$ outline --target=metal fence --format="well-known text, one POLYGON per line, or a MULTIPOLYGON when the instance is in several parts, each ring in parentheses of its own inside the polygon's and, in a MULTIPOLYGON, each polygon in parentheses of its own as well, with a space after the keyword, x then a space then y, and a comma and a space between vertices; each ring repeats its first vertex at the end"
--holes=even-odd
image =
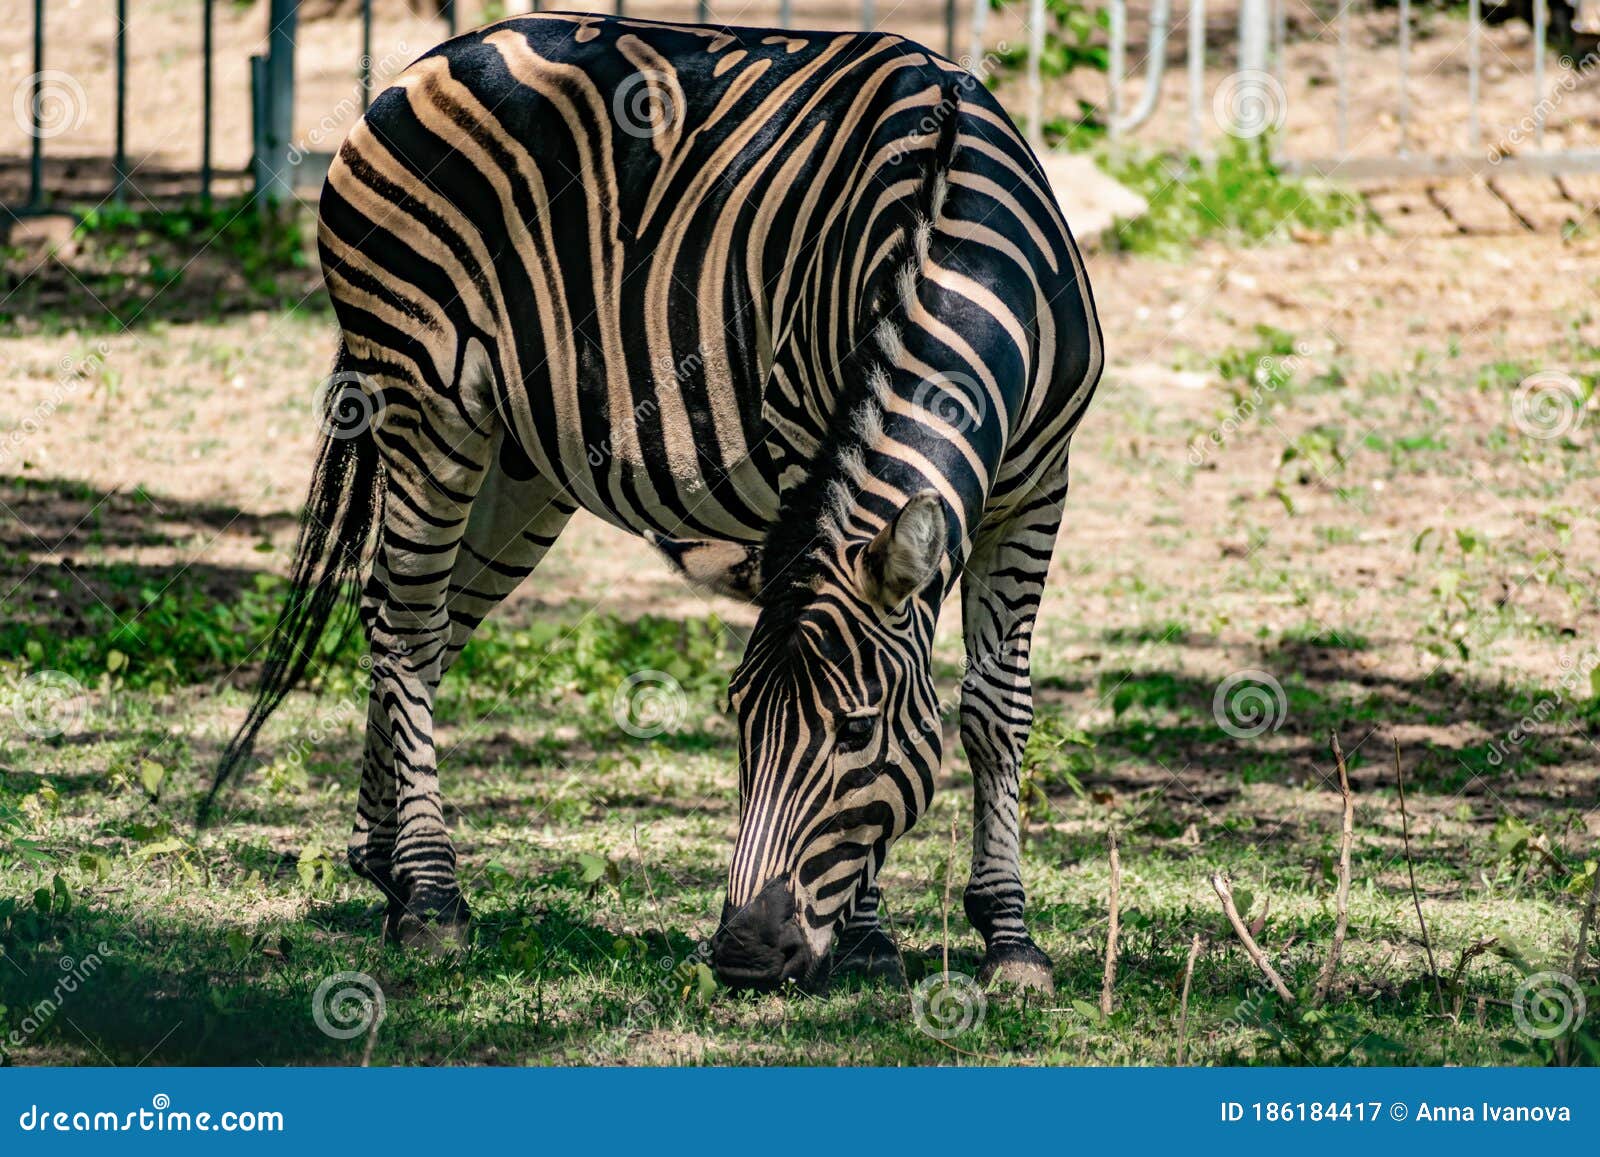
MULTIPOLYGON (((1387 6, 1338 0, 1324 22, 1310 2, 1298 6, 1317 34, 1298 43, 1313 43, 1331 57, 1334 85, 1333 106, 1326 116, 1290 116, 1289 84, 1296 77, 1286 69, 1289 0, 1238 0, 1235 68, 1217 84, 1207 84, 1207 0, 1189 0, 1185 20, 1184 144, 1191 154, 1205 153, 1208 122, 1247 136, 1270 130, 1275 158, 1290 170, 1351 179, 1518 174, 1556 174, 1600 171, 1600 148, 1580 146, 1547 147, 1546 120, 1600 65, 1594 49, 1578 58, 1560 56, 1552 66, 1550 0, 1532 0, 1526 53, 1513 60, 1497 47, 1498 71, 1512 70, 1523 94, 1501 102, 1499 132, 1488 135, 1484 108, 1484 0, 1468 0, 1464 30, 1452 29, 1446 35, 1466 56, 1459 96, 1447 112, 1415 100, 1418 47, 1414 31, 1418 6, 1411 0, 1395 0, 1387 6), (1356 44, 1352 25, 1358 16, 1377 21, 1392 43, 1383 47, 1378 77, 1386 94, 1377 111, 1395 124, 1391 138, 1376 142, 1369 125, 1358 136, 1351 109, 1357 86, 1351 75, 1352 54, 1372 50, 1356 44), (1333 140, 1311 140, 1308 126, 1331 122, 1333 140), (1422 146, 1415 138, 1417 126, 1426 125, 1434 142, 1422 146)), ((1129 78, 1128 0, 1109 0, 1107 128, 1111 138, 1127 138, 1173 114, 1173 102, 1163 105, 1163 78, 1174 48, 1171 0, 1150 0, 1140 80, 1129 78), (1124 113, 1130 83, 1139 94, 1124 113)), ((1581 8, 1576 33, 1587 28, 1581 8)))
MULTIPOLYGON (((1467 0, 1461 124, 1445 147, 1439 147, 1439 110, 1413 101, 1415 0, 1396 0, 1380 11, 1368 0, 1211 0, 1189 0, 1183 13, 1174 13, 1174 0, 1105 0, 1107 72, 1100 114, 1113 140, 1137 139, 1202 154, 1214 138, 1224 105, 1229 116, 1242 111, 1274 130, 1274 149, 1289 168, 1351 178, 1474 173, 1485 171, 1551 173, 1600 171, 1600 147, 1546 147, 1546 120, 1600 59, 1552 61, 1546 38, 1552 0, 1530 0, 1532 29, 1518 82, 1526 85, 1520 120, 1491 138, 1483 115, 1485 0, 1467 0), (1353 130, 1351 53, 1370 63, 1372 47, 1358 45, 1351 26, 1358 18, 1369 31, 1377 20, 1393 41, 1381 47, 1394 90, 1383 111, 1397 125, 1394 139, 1375 149, 1353 130), (1290 3, 1299 27, 1294 49, 1324 53, 1333 77, 1333 107, 1319 118, 1286 117, 1287 87, 1304 79, 1286 67, 1290 3), (1317 120, 1335 127, 1330 139, 1318 140, 1305 126, 1317 120), (1427 124, 1430 143, 1412 139, 1417 124, 1427 124), (1183 84, 1164 84, 1181 63, 1183 84), (1130 26, 1141 32, 1138 50, 1131 42, 1130 26)), ((251 187, 259 198, 286 198, 319 186, 337 141, 295 142, 295 61, 301 0, 265 0, 267 24, 260 54, 250 57, 250 166, 227 172, 232 187, 251 187)), ((927 28, 942 24, 944 52, 953 59, 980 60, 993 30, 990 0, 927 0, 893 7, 860 0, 858 27, 874 28, 882 16, 917 9, 927 28)), ((51 65, 44 24, 48 0, 32 0, 32 89, 15 104, 30 116, 26 195, 21 202, 0 206, 15 217, 49 210, 54 190, 47 188, 44 79, 51 65)), ((210 198, 219 171, 213 163, 216 0, 198 0, 193 34, 200 43, 198 166, 177 194, 210 198)), ((116 6, 112 52, 114 120, 107 196, 118 201, 129 198, 128 107, 129 0, 87 0, 116 6)), ((1010 6, 1013 26, 1019 20, 1028 46, 1019 115, 1037 145, 1046 114, 1042 59, 1053 18, 1044 0, 1019 0, 1010 6)), ((374 74, 374 0, 361 0, 360 43, 349 46, 359 65, 360 108, 387 77, 374 74)), ((458 31, 458 0, 436 0, 439 38, 458 31)), ((683 0, 679 18, 711 22, 718 16, 710 0, 683 0)), ((806 24, 805 4, 776 0, 779 25, 806 24)), ((614 12, 628 15, 628 0, 614 0, 614 12)))

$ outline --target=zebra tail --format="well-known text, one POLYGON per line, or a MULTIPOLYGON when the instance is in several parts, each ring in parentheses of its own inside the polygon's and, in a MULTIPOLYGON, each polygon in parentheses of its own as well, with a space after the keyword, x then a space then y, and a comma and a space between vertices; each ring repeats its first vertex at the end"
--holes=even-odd
POLYGON ((347 391, 356 390, 345 347, 341 342, 325 404, 322 433, 309 494, 302 514, 288 592, 271 635, 268 652, 249 713, 222 756, 210 788, 198 809, 197 826, 206 825, 221 790, 250 754, 259 731, 276 708, 305 675, 312 658, 337 613, 341 619, 339 639, 341 644, 359 619, 359 580, 381 504, 380 465, 375 435, 365 417, 354 431, 338 423, 354 402, 370 417, 370 405, 364 396, 359 400, 347 391))

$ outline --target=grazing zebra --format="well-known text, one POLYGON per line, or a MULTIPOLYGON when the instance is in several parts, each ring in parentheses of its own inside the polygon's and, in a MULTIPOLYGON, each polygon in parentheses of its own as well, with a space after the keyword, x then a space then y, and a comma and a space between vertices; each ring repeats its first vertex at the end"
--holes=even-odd
POLYGON ((758 622, 730 685, 739 738, 740 822, 712 961, 728 984, 763 989, 816 974, 835 940, 834 965, 880 967, 894 948, 877 924, 877 875, 889 848, 929 806, 943 741, 930 657, 938 606, 959 580, 967 657, 959 724, 975 783, 975 823, 966 912, 987 943, 982 977, 1050 989, 1050 962, 1027 934, 1019 869, 1018 767, 1031 721, 1030 641, 1067 489, 1067 448, 1103 366, 1100 333, 1080 256, 1037 162, 998 103, 969 72, 898 36, 706 27, 551 13, 497 23, 433 49, 376 98, 334 159, 320 203, 319 247, 343 339, 291 585, 254 706, 221 763, 212 798, 305 666, 351 579, 370 568, 358 604, 371 649, 371 694, 351 866, 388 895, 387 935, 407 945, 460 940, 468 918, 441 796, 432 719, 437 684, 483 618, 538 566, 577 507, 650 541, 693 583, 759 604, 758 622))

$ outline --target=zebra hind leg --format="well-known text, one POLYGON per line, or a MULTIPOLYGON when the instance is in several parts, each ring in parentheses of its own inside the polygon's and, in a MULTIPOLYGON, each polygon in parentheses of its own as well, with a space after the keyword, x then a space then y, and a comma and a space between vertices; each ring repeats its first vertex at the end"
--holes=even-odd
POLYGON ((384 494, 372 570, 363 593, 363 615, 369 641, 371 686, 361 802, 350 844, 351 867, 383 888, 389 903, 386 932, 404 944, 448 949, 465 941, 468 911, 457 880, 455 851, 445 819, 434 738, 434 702, 452 638, 449 602, 451 578, 478 491, 492 468, 493 433, 475 427, 458 411, 435 402, 408 382, 396 382, 395 396, 423 399, 419 408, 397 405, 388 410, 376 436, 384 466, 384 494))
MULTIPOLYGON (((485 473, 456 550, 445 593, 448 640, 438 658, 438 681, 455 661, 482 620, 538 566, 575 510, 575 504, 555 486, 533 475, 531 463, 504 437, 492 450, 493 465, 485 473)), ((386 921, 386 938, 403 946, 432 948, 464 938, 468 908, 458 886, 451 890, 431 888, 419 893, 414 886, 396 903, 393 891, 386 921)), ((390 748, 378 744, 378 762, 390 748)), ((388 815, 399 815, 392 796, 388 815)))

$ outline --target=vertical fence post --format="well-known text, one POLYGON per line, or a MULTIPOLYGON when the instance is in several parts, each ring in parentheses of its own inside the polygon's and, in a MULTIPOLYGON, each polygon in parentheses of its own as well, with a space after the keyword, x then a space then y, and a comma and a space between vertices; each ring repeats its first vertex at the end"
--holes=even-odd
POLYGON ((214 0, 205 0, 202 15, 203 22, 202 103, 202 149, 200 183, 200 193, 203 204, 209 205, 211 200, 212 167, 214 16, 214 0))
POLYGON ((44 66, 44 34, 45 0, 34 0, 33 57, 33 72, 30 108, 30 166, 28 210, 40 209, 43 198, 43 135, 40 123, 42 88, 42 74, 44 66))
MULTIPOLYGON (((793 20, 792 7, 792 0, 781 0, 780 5, 780 26, 786 29, 792 27, 793 20)), ((620 6, 621 0, 618 1, 620 6)))
POLYGON ((971 57, 972 62, 971 71, 985 78, 987 74, 986 67, 980 74, 979 63, 986 57, 985 33, 989 7, 989 0, 973 0, 972 20, 970 33, 971 57))
POLYGON ((1338 14, 1337 35, 1337 69, 1338 85, 1337 108, 1337 137, 1338 155, 1342 160, 1349 152, 1349 106, 1348 65, 1350 30, 1350 20, 1349 9, 1351 0, 1342 0, 1338 14))
POLYGON ((956 56, 957 18, 957 0, 945 0, 945 12, 946 42, 945 51, 946 57, 953 60, 956 56))
POLYGON ((1121 92, 1124 80, 1126 35, 1126 0, 1110 0, 1107 82, 1108 86, 1107 117, 1107 136, 1114 140, 1118 135, 1118 123, 1121 118, 1121 92))
POLYGON ((445 18, 449 36, 453 38, 458 34, 458 15, 456 5, 456 0, 440 0, 441 15, 445 18))
POLYGON ((255 127, 253 168, 255 181, 254 198, 259 207, 273 200, 285 200, 293 195, 292 175, 289 171, 289 150, 293 132, 294 88, 294 54, 299 0, 269 0, 267 55, 252 57, 252 92, 255 127))
POLYGON ((372 71, 372 0, 362 0, 361 15, 361 33, 362 41, 360 62, 360 80, 362 92, 362 108, 364 113, 370 108, 372 71))
POLYGON ((874 30, 876 21, 874 0, 862 0, 861 13, 861 25, 864 30, 870 31, 874 30))
POLYGON ((1238 62, 1240 71, 1266 72, 1268 60, 1270 17, 1269 0, 1239 0, 1239 57, 1238 62))
POLYGON ((1399 154, 1406 155, 1409 151, 1409 82, 1411 30, 1410 0, 1400 0, 1398 40, 1400 93, 1398 113, 1399 135, 1399 154))
POLYGON ((1480 104, 1481 42, 1481 0, 1469 0, 1469 126, 1468 137, 1469 149, 1477 151, 1481 144, 1480 104))
POLYGON ((1045 0, 1030 0, 1028 12, 1028 39, 1027 82, 1028 104, 1027 132, 1029 144, 1037 151, 1043 146, 1043 110, 1041 64, 1045 35, 1045 0))
POLYGON ((1191 155, 1199 157, 1203 149, 1202 126, 1202 107, 1204 99, 1205 36, 1205 0, 1190 0, 1188 22, 1187 66, 1189 117, 1189 147, 1191 155))
POLYGON ((1534 94, 1533 115, 1536 150, 1544 151, 1545 121, 1546 113, 1544 107, 1545 90, 1546 44, 1548 24, 1548 0, 1533 0, 1534 46, 1534 94))
POLYGON ((122 203, 126 200, 127 170, 126 141, 126 71, 127 63, 126 46, 127 0, 118 0, 116 14, 115 47, 115 136, 113 170, 114 180, 114 197, 117 203, 122 203))
POLYGON ((710 7, 709 0, 697 0, 697 22, 704 24, 710 22, 710 7))

